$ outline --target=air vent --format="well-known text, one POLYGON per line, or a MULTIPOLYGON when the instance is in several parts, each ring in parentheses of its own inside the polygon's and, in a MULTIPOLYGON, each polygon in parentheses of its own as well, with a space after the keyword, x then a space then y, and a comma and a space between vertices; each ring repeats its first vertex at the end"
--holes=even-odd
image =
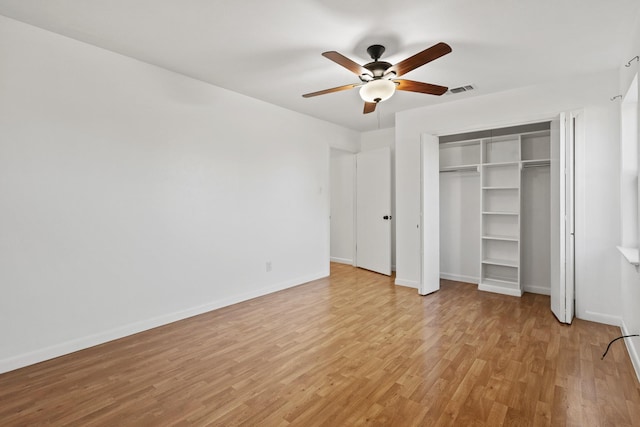
POLYGON ((465 92, 474 90, 476 88, 472 85, 465 85, 458 87, 449 89, 447 93, 451 94, 455 94, 465 92))

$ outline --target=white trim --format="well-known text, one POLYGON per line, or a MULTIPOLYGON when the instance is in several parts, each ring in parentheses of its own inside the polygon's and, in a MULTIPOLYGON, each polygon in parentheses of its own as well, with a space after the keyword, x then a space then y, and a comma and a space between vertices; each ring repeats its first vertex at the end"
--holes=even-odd
POLYGON ((352 213, 352 261, 351 265, 354 267, 357 267, 357 204, 357 190, 358 192, 357 183, 357 152, 353 154, 352 159, 353 174, 352 175, 352 204, 353 208, 352 213))
POLYGON ((477 284, 479 283, 479 277, 470 276, 448 273, 440 272, 440 278, 443 279, 447 280, 477 284))
POLYGON ((523 292, 519 289, 514 289, 504 288, 504 287, 485 284, 479 284, 478 287, 479 290, 512 296, 521 297, 523 292))
POLYGON ((640 262, 639 249, 635 247, 626 247, 616 246, 620 252, 629 263, 635 266, 639 266, 640 262))
POLYGON ((549 285, 544 286, 536 285, 524 285, 524 292, 526 292, 544 295, 550 296, 550 289, 549 285))
POLYGON ((214 301, 201 305, 129 324, 91 335, 75 339, 30 352, 4 359, 0 359, 0 374, 58 357, 131 335, 191 317, 241 302, 300 285, 329 276, 329 271, 323 271, 318 273, 302 277, 234 296, 214 301))
POLYGON ((330 257, 330 261, 332 262, 350 265, 353 265, 353 260, 344 258, 334 257, 330 257))
POLYGON ((396 278, 395 281, 395 285, 403 286, 412 288, 419 289, 419 282, 411 280, 406 280, 398 278, 396 278))
MULTIPOLYGON (((626 347, 638 379, 640 382, 640 358, 637 351, 635 343, 640 341, 638 337, 633 337, 635 338, 624 339, 626 347)), ((633 333, 627 327, 623 320, 621 326, 622 335, 632 335, 633 333)))
POLYGON ((580 317, 576 316, 581 319, 614 326, 621 326, 622 322, 621 316, 618 316, 585 310, 584 312, 580 313, 580 317))
POLYGON ((498 120, 490 122, 484 122, 475 126, 463 127, 453 126, 450 128, 439 129, 435 131, 421 131, 421 133, 427 133, 438 136, 484 131, 488 129, 494 129, 531 124, 547 121, 551 121, 557 118, 562 111, 554 112, 539 113, 528 115, 520 120, 516 119, 498 120))

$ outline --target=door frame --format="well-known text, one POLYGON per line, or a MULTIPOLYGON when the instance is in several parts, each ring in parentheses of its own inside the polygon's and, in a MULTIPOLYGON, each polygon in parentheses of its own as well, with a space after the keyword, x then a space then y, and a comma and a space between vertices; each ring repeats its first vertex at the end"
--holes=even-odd
MULTIPOLYGON (((424 161, 425 153, 424 144, 425 138, 433 137, 437 139, 440 135, 471 132, 487 129, 522 125, 546 121, 558 120, 559 116, 564 114, 576 120, 571 136, 575 138, 571 161, 571 189, 570 194, 572 205, 570 231, 570 245, 565 245, 564 250, 570 249, 570 259, 567 263, 570 274, 564 277, 570 280, 570 285, 566 286, 568 314, 572 320, 575 314, 576 291, 575 286, 575 255, 576 251, 575 236, 576 222, 580 223, 575 212, 576 200, 584 200, 583 196, 576 197, 576 169, 575 164, 576 158, 580 157, 580 147, 584 147, 584 114, 583 109, 577 109, 564 113, 534 115, 524 118, 516 123, 512 121, 497 121, 482 127, 455 129, 448 129, 444 132, 436 134, 422 133, 420 141, 420 165, 421 169, 420 182, 420 254, 420 275, 419 294, 425 295, 439 289, 439 279, 437 287, 425 285, 425 277, 433 277, 433 259, 432 264, 428 264, 426 258, 436 252, 438 261, 437 271, 439 277, 439 238, 435 241, 435 252, 433 241, 425 245, 425 219, 424 210, 425 176, 429 176, 435 172, 438 176, 437 184, 439 181, 439 161, 428 163, 424 161)), ((437 226, 439 236, 439 208, 438 211, 437 226)), ((436 158, 439 160, 439 150, 436 158)))

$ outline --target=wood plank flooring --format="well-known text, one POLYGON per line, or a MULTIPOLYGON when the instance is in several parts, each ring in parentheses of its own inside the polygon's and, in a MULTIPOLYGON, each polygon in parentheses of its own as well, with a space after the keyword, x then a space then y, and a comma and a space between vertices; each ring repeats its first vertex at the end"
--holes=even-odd
POLYGON ((560 325, 549 311, 549 297, 527 293, 521 298, 479 292, 474 285, 443 280, 440 292, 421 298, 415 289, 394 286, 388 277, 334 263, 330 278, 319 280, 19 370, 0 375, 0 426, 50 425, 117 426, 187 425, 242 426, 561 426, 640 426, 640 388, 622 340, 615 342, 605 360, 599 360, 608 342, 621 334, 618 328, 577 320, 570 326, 560 325))

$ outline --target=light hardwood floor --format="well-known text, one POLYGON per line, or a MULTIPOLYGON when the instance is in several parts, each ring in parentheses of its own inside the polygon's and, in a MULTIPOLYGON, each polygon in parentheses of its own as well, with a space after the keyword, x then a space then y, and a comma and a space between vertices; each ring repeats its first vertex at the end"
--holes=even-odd
POLYGON ((577 320, 570 326, 560 325, 549 311, 549 297, 527 294, 519 298, 480 292, 472 285, 443 280, 440 292, 421 298, 416 290, 392 285, 392 278, 334 263, 331 277, 239 304, 19 370, 0 375, 0 426, 48 425, 117 426, 174 425, 323 426, 475 426, 528 425, 623 426, 640 425, 640 388, 622 341, 615 342, 605 360, 599 360, 608 342, 621 334, 618 328, 577 320))

